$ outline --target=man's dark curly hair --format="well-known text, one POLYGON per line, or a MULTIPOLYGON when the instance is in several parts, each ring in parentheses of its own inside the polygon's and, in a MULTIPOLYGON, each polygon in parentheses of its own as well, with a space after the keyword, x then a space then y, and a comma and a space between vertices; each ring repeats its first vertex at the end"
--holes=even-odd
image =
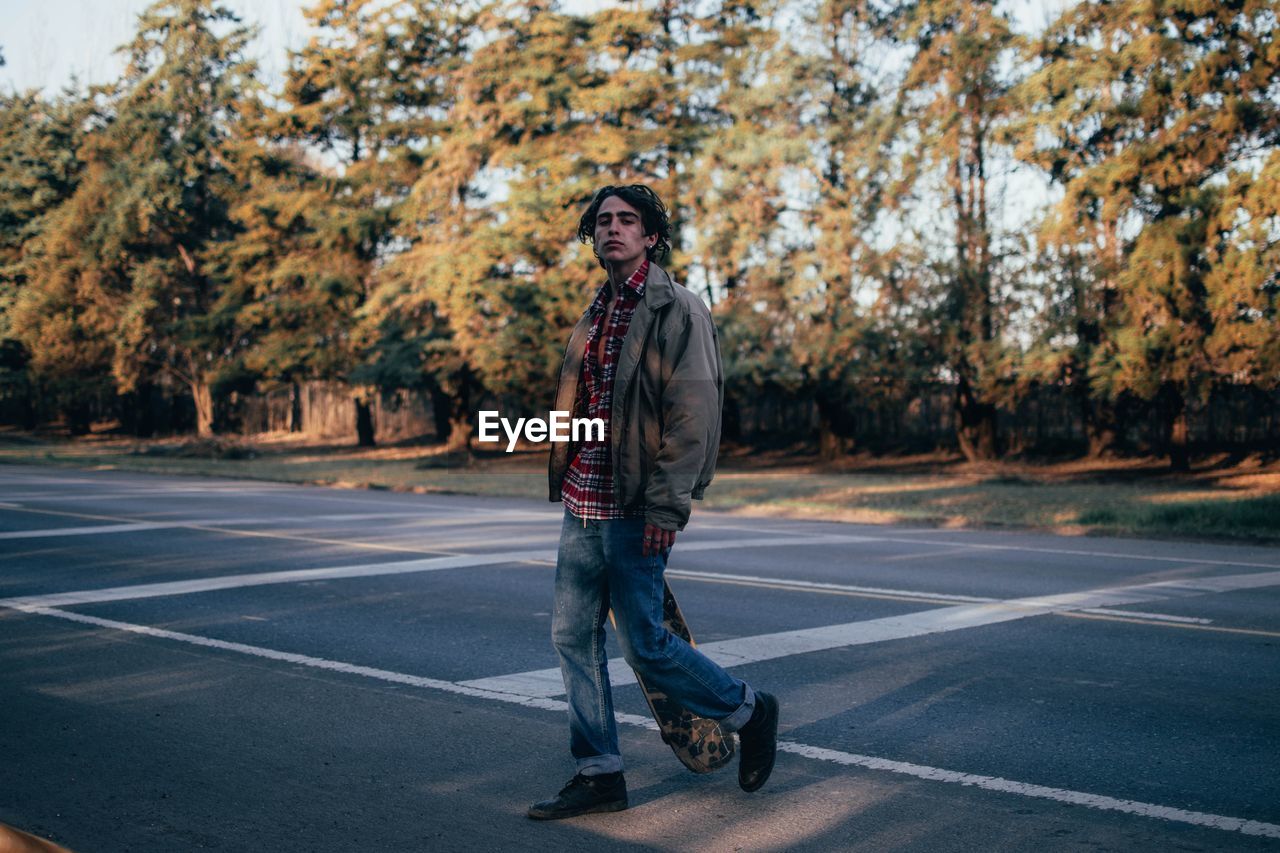
POLYGON ((647 259, 654 261, 670 253, 671 247, 671 227, 666 206, 655 192, 646 185, 634 184, 623 186, 607 185, 598 190, 580 219, 577 235, 581 243, 593 243, 597 216, 602 203, 611 196, 617 196, 640 213, 643 229, 646 236, 657 234, 657 242, 646 251, 647 259))

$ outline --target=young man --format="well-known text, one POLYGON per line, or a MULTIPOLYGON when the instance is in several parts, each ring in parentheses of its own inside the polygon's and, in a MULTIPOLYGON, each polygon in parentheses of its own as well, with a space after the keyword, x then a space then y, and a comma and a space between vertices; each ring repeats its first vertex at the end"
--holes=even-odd
POLYGON ((529 817, 547 820, 628 807, 610 688, 603 622, 612 607, 623 655, 650 688, 660 690, 693 712, 740 734, 739 784, 746 792, 760 789, 772 770, 776 753, 778 703, 772 695, 757 692, 665 629, 662 623, 663 570, 677 534, 688 522, 691 499, 700 499, 713 474, 718 447, 723 396, 720 355, 714 326, 706 305, 653 262, 670 249, 670 225, 664 204, 648 186, 606 186, 597 192, 579 223, 578 238, 590 244, 609 277, 571 334, 560 376, 555 409, 605 420, 603 442, 553 443, 549 465, 550 499, 565 504, 556 575, 553 632, 569 704, 570 746, 578 772, 557 796, 529 807, 529 817))

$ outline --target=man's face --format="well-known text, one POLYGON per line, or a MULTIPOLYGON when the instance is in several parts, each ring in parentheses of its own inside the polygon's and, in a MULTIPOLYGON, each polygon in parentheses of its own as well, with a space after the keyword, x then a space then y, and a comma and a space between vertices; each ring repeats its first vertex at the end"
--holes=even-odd
POLYGON ((601 204, 596 217, 594 243, 598 256, 609 266, 628 266, 633 261, 638 266, 647 249, 656 243, 657 235, 645 236, 641 213, 617 196, 610 196, 601 204))

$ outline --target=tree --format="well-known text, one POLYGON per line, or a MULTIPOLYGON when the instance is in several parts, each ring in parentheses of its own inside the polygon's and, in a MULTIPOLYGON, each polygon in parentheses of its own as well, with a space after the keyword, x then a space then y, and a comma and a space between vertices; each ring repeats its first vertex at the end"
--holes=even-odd
MULTIPOLYGON (((337 175, 325 180, 332 189, 323 216, 309 215, 311 226, 328 234, 323 238, 330 251, 346 253, 334 269, 343 273, 314 275, 301 290, 294 288, 295 299, 305 293, 325 304, 343 304, 345 328, 334 328, 330 311, 311 312, 323 328, 307 338, 330 353, 321 360, 313 360, 311 378, 359 380, 384 374, 362 368, 361 342, 376 347, 356 325, 395 238, 396 212, 418 174, 425 156, 444 131, 438 119, 451 97, 440 73, 463 48, 467 22, 459 6, 415 0, 388 5, 367 0, 323 0, 305 12, 319 31, 302 50, 295 52, 285 85, 286 112, 280 114, 280 136, 320 150, 337 162, 337 175)), ((374 444, 370 386, 363 386, 355 396, 357 441, 365 446, 374 444)), ((366 315, 364 324, 376 326, 387 318, 366 315)))
POLYGON ((50 100, 34 92, 0 97, 0 346, 8 356, 11 384, 23 388, 28 402, 25 419, 33 426, 36 417, 35 398, 39 397, 45 410, 52 409, 62 416, 74 434, 87 431, 93 412, 89 402, 105 395, 109 365, 102 352, 92 348, 63 347, 69 336, 73 341, 84 331, 77 322, 77 309, 71 299, 61 299, 60 310, 50 312, 19 310, 19 297, 28 286, 30 255, 28 247, 48 225, 59 206, 73 193, 84 165, 76 154, 86 128, 94 122, 94 106, 90 97, 68 90, 50 100), (45 335, 52 327, 60 324, 65 334, 45 335))
POLYGON ((1275 229, 1280 222, 1280 151, 1273 149, 1255 174, 1252 169, 1235 171, 1216 203, 1208 228, 1206 291, 1212 331, 1205 342, 1207 358, 1219 380, 1273 390, 1280 382, 1280 240, 1275 229))
POLYGON ((123 79, 108 93, 109 122, 86 137, 80 153, 86 164, 82 181, 35 243, 28 286, 20 296, 19 312, 30 317, 53 308, 60 319, 46 330, 64 348, 109 356, 117 389, 126 393, 149 381, 166 380, 185 386, 194 400, 198 434, 208 436, 215 430, 215 388, 224 371, 235 364, 239 343, 234 327, 237 295, 216 262, 219 245, 233 238, 236 229, 228 210, 242 188, 235 183, 234 144, 237 123, 255 107, 254 65, 242 57, 251 34, 230 12, 208 0, 161 0, 140 15, 136 37, 122 49, 129 61, 123 79), (76 328, 93 331, 88 340, 76 340, 76 328))
POLYGON ((83 166, 77 155, 77 150, 93 111, 92 102, 67 90, 58 98, 47 100, 34 92, 0 97, 0 341, 11 337, 11 306, 27 280, 23 248, 42 231, 50 214, 73 193, 83 166))
POLYGON ((1077 360, 1086 362, 1091 390, 1111 401, 1126 393, 1158 404, 1167 419, 1166 449, 1175 468, 1188 466, 1187 403, 1204 399, 1214 383, 1239 374, 1240 344, 1266 339, 1270 301, 1266 273, 1241 260, 1254 252, 1249 235, 1266 219, 1265 208, 1245 187, 1268 185, 1261 167, 1280 130, 1280 109, 1274 99, 1278 60, 1274 48, 1275 11, 1271 3, 1246 0, 1207 4, 1186 0, 1152 3, 1125 0, 1111 3, 1080 3, 1067 10, 1037 45, 1041 67, 1024 92, 1031 116, 1022 156, 1045 167, 1065 192, 1050 238, 1075 243, 1091 261, 1086 312, 1081 315, 1077 360))
POLYGON ((234 240, 224 243, 219 258, 229 280, 241 294, 235 325, 243 345, 242 357, 245 378, 289 385, 294 395, 289 428, 301 431, 298 383, 306 379, 345 377, 351 366, 353 316, 359 307, 367 266, 358 260, 357 238, 333 224, 342 221, 343 202, 336 189, 341 182, 312 163, 310 157, 296 147, 245 140, 246 152, 242 158, 244 191, 230 211, 239 230, 234 240))
POLYGON ((1005 343, 1001 337, 1007 315, 1006 294, 1002 293, 996 228, 991 209, 991 183, 998 127, 1007 120, 1009 79, 1003 67, 1018 43, 1004 15, 988 0, 921 0, 880 10, 868 3, 873 27, 887 45, 907 52, 906 69, 896 89, 897 137, 894 144, 901 181, 893 197, 919 204, 899 225, 929 250, 929 260, 919 276, 927 282, 932 316, 930 338, 955 388, 956 434, 963 454, 971 460, 994 458, 999 447, 996 425, 996 388, 1002 379, 1005 343), (938 228, 937 218, 946 214, 946 227, 938 228))
MULTIPOLYGON (((802 388, 816 402, 820 454, 832 460, 852 449, 857 413, 906 393, 913 381, 914 354, 902 351, 901 324, 911 322, 905 290, 911 280, 901 262, 909 255, 879 239, 893 184, 894 113, 868 56, 874 53, 876 34, 866 6, 846 0, 823 0, 807 16, 799 48, 790 48, 779 79, 787 81, 785 136, 804 144, 804 156, 792 160, 773 181, 800 187, 780 220, 790 215, 793 247, 782 290, 793 331, 791 345, 802 388)), ((779 141, 775 150, 786 151, 786 143, 779 141)))

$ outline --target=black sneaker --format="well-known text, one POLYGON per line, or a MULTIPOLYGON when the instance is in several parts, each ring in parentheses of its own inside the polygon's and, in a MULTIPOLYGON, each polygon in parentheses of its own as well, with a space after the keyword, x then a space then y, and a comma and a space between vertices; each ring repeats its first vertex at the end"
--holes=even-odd
POLYGON ((578 774, 552 799, 540 802, 530 806, 527 812, 528 817, 538 820, 549 820, 567 818, 585 814, 620 811, 628 808, 628 801, 625 780, 621 772, 588 776, 578 774))
POLYGON ((771 773, 776 759, 779 704, 773 695, 763 692, 757 692, 755 705, 751 719, 738 731, 740 758, 738 778, 741 789, 748 792, 756 791, 764 785, 771 773))

